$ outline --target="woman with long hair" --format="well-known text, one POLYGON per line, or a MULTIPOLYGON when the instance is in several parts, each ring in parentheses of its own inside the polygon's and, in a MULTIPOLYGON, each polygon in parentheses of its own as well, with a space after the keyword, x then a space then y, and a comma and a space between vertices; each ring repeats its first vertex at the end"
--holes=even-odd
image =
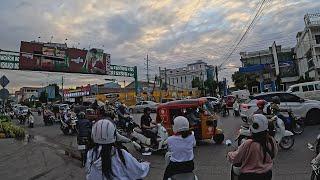
POLYGON ((87 173, 86 178, 88 180, 132 180, 141 179, 147 176, 149 169, 149 163, 145 162, 141 162, 141 163, 125 150, 120 148, 115 144, 117 135, 116 128, 114 124, 109 120, 104 119, 98 121, 93 125, 92 130, 92 138, 94 145, 92 149, 88 151, 87 155, 86 172, 87 173))
POLYGON ((233 152, 229 152, 227 156, 229 161, 233 164, 238 164, 240 167, 240 171, 239 180, 272 180, 272 174, 273 160, 276 155, 278 150, 277 145, 275 139, 268 134, 268 120, 264 115, 260 114, 254 114, 253 117, 253 121, 251 125, 250 124, 250 129, 252 133, 252 139, 249 139, 239 146, 237 150, 233 152))

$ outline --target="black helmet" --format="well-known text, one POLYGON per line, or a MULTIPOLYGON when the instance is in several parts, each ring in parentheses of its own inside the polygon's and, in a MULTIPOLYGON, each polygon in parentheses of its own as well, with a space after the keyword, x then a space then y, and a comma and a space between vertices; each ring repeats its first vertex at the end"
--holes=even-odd
POLYGON ((85 115, 86 116, 84 112, 80 112, 78 115, 78 118, 81 119, 85 119, 85 115))
POLYGON ((280 104, 280 98, 277 96, 275 96, 271 98, 271 102, 275 103, 276 104, 280 104))
POLYGON ((144 109, 144 113, 148 113, 146 112, 151 111, 151 108, 149 107, 145 107, 144 109))

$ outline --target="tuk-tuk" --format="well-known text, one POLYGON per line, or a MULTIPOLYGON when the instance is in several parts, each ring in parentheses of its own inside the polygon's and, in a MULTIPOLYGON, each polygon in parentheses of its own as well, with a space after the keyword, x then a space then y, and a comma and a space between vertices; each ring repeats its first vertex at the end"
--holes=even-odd
POLYGON ((173 101, 161 104, 157 108, 157 115, 156 119, 157 123, 162 123, 170 135, 174 134, 172 128, 174 118, 178 116, 184 116, 188 119, 190 124, 190 128, 193 129, 197 141, 202 140, 209 139, 213 139, 217 144, 221 144, 224 139, 224 135, 222 130, 217 127, 218 116, 208 110, 208 103, 207 99, 203 98, 194 99, 182 100, 173 101), (192 123, 195 121, 190 117, 196 117, 198 123, 192 123))

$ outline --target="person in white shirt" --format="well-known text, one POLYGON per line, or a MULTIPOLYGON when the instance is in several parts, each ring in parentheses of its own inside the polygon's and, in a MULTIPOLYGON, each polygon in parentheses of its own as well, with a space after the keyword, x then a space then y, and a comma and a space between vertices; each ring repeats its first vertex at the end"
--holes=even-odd
POLYGON ((169 153, 170 162, 166 168, 163 179, 165 180, 173 176, 174 175, 184 173, 189 173, 193 171, 194 169, 194 163, 193 161, 194 157, 193 148, 196 144, 196 141, 194 135, 190 130, 189 127, 189 123, 188 119, 182 116, 179 116, 174 119, 173 129, 174 135, 169 137, 167 141, 168 145, 168 154, 166 154, 167 158, 169 153))
POLYGON ((104 119, 95 123, 92 128, 92 139, 95 145, 92 149, 88 151, 87 155, 86 170, 86 180, 132 180, 141 179, 147 176, 150 166, 148 162, 140 162, 136 159, 129 153, 123 149, 118 148, 115 144, 117 133, 116 128, 110 120, 104 119))

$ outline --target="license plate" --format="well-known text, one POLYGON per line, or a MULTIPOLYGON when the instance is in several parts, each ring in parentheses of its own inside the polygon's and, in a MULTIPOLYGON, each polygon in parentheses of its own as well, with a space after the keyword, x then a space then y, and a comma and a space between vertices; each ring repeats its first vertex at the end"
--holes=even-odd
POLYGON ((86 145, 78 145, 78 150, 85 150, 86 149, 86 145))

